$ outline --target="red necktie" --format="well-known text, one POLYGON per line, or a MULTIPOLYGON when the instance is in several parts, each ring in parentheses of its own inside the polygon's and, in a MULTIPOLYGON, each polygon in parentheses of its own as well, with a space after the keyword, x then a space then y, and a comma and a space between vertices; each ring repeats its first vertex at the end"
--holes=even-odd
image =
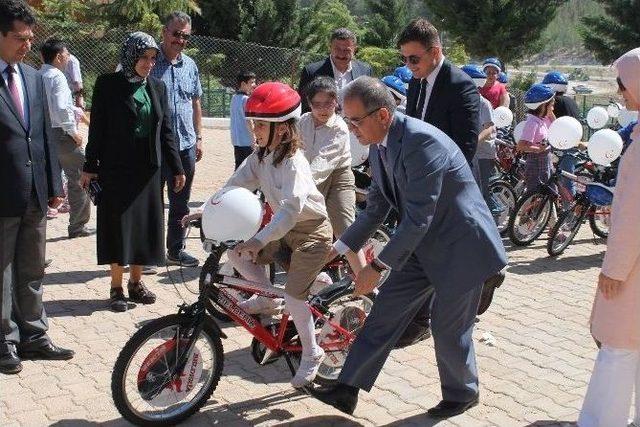
POLYGON ((18 90, 16 82, 13 75, 17 71, 9 64, 5 70, 8 76, 7 81, 9 92, 16 108, 19 113, 22 120, 24 120, 24 114, 23 109, 18 90))

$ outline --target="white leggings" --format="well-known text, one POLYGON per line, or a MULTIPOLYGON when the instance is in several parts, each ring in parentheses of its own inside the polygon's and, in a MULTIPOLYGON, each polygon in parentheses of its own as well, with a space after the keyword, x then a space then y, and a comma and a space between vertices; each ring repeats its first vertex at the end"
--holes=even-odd
MULTIPOLYGON (((322 352, 321 348, 317 344, 315 337, 315 325, 312 313, 306 304, 304 300, 297 299, 286 293, 286 285, 285 287, 285 301, 286 307, 291 315, 300 339, 302 347, 302 356, 308 358, 316 356, 322 352)), ((245 279, 263 284, 266 286, 272 286, 266 271, 266 266, 255 264, 251 260, 242 258, 235 250, 228 250, 227 254, 229 262, 245 279)))
POLYGON ((598 354, 580 415, 577 423, 579 427, 626 427, 629 419, 633 394, 635 388, 635 416, 634 423, 640 426, 640 351, 608 347, 603 345, 598 354))

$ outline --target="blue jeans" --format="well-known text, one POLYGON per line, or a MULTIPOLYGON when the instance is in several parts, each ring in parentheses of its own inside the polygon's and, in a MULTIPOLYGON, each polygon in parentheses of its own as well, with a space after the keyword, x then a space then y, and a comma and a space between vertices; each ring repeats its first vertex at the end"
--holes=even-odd
MULTIPOLYGON (((576 149, 572 149, 566 151, 559 161, 558 166, 560 170, 574 174, 575 170, 576 160, 575 154, 577 151, 576 149)), ((570 192, 572 196, 575 196, 576 191, 575 186, 575 182, 562 176, 561 181, 562 185, 570 192)))
POLYGON ((495 172, 495 159, 477 159, 477 164, 478 172, 476 178, 479 187, 487 205, 494 216, 500 215, 504 210, 496 201, 490 189, 490 180, 495 172))
POLYGON ((183 242, 186 230, 181 226, 181 220, 185 215, 189 214, 189 202, 195 170, 196 147, 194 146, 179 152, 186 177, 185 187, 178 193, 173 191, 173 176, 167 164, 163 161, 163 188, 166 182, 169 204, 169 208, 166 243, 167 247, 167 251, 170 256, 176 257, 183 247, 183 242))

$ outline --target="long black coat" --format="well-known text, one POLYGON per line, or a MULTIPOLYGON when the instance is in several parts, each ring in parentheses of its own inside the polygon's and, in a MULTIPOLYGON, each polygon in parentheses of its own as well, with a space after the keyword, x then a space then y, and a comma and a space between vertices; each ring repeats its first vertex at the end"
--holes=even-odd
POLYGON ((137 139, 135 135, 137 112, 133 94, 136 89, 120 72, 100 76, 95 83, 91 113, 91 120, 84 172, 97 173, 102 190, 99 201, 97 222, 98 228, 97 242, 98 264, 109 264, 160 265, 164 263, 164 218, 161 177, 161 166, 163 158, 169 166, 174 176, 184 173, 173 131, 166 86, 162 81, 151 77, 147 79, 146 90, 152 102, 153 118, 148 139, 137 139))

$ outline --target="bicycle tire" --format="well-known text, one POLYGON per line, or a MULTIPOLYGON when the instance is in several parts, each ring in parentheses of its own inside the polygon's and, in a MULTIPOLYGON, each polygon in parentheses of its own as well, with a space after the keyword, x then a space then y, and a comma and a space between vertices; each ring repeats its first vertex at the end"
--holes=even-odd
POLYGON ((602 228, 601 227, 596 220, 596 217, 595 212, 593 215, 589 215, 589 224, 592 231, 595 235, 599 237, 604 239, 608 238, 609 231, 608 226, 606 230, 602 228))
POLYGON ((516 246, 527 246, 537 239, 544 230, 549 220, 553 208, 551 199, 549 195, 538 192, 529 192, 522 196, 516 204, 514 211, 511 216, 509 222, 509 238, 516 246), (521 237, 516 231, 516 227, 521 224, 516 224, 516 220, 519 216, 522 209, 527 207, 535 197, 541 198, 543 205, 542 212, 545 212, 542 222, 536 221, 538 223, 537 228, 534 232, 524 238, 521 237))
POLYGON ((554 226, 547 241, 547 251, 550 256, 557 256, 563 253, 575 237, 583 222, 585 216, 588 211, 588 207, 579 202, 574 204, 560 215, 557 222, 554 226), (563 242, 557 248, 553 245, 561 229, 569 220, 575 221, 571 226, 569 233, 563 242), (573 212, 578 208, 582 209, 577 216, 573 212))
POLYGON ((201 334, 208 334, 208 342, 213 344, 211 350, 214 357, 214 366, 210 383, 195 401, 183 411, 174 416, 156 420, 144 418, 136 413, 129 405, 125 390, 126 374, 127 369, 136 352, 148 339, 156 333, 173 325, 189 325, 192 320, 184 315, 172 314, 154 320, 146 324, 132 336, 121 351, 116 361, 112 375, 111 386, 112 396, 115 405, 121 415, 128 421, 136 425, 148 427, 154 427, 174 425, 188 418, 201 409, 211 396, 221 378, 224 362, 224 354, 220 335, 214 327, 205 321, 201 334))
POLYGON ((496 224, 501 236, 506 236, 508 232, 509 219, 515 207, 517 199, 516 194, 510 183, 504 180, 497 180, 490 182, 489 187, 490 194, 498 193, 501 195, 496 197, 498 197, 502 206, 507 210, 497 219, 496 224))

